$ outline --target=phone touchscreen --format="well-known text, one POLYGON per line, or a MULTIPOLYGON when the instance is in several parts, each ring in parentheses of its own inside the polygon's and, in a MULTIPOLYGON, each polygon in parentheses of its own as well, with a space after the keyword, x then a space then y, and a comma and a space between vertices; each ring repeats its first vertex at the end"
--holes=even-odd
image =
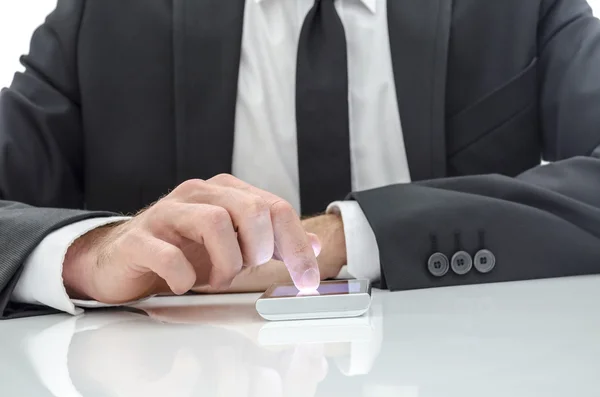
POLYGON ((360 280, 338 280, 340 281, 327 282, 323 282, 316 291, 299 291, 293 284, 287 285, 276 285, 267 292, 263 298, 278 298, 287 297, 306 296, 347 295, 367 292, 361 290, 362 284, 360 280))

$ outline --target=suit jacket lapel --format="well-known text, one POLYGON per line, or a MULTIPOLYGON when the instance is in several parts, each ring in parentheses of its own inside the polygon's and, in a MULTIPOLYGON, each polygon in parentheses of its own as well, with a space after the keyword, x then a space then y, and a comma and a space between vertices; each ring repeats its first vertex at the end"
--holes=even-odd
POLYGON ((445 94, 448 46, 451 17, 452 0, 388 0, 389 33, 399 108, 411 177, 413 181, 442 177, 446 175, 445 127, 445 94))
POLYGON ((173 24, 175 120, 177 145, 177 178, 179 182, 192 178, 207 179, 217 174, 231 172, 239 68, 241 52, 245 0, 173 0, 173 24))

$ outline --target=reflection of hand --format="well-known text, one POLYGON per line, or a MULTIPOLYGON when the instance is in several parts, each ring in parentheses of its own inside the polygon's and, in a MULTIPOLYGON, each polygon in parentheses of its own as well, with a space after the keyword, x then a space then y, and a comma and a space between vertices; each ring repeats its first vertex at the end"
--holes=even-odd
POLYGON ((223 347, 214 350, 212 360, 215 369, 217 382, 215 394, 220 396, 251 397, 310 397, 315 395, 319 383, 326 377, 328 370, 328 365, 325 358, 322 345, 299 345, 281 354, 287 362, 275 362, 270 365, 264 365, 267 363, 253 362, 253 357, 245 356, 233 347, 223 347), (281 365, 281 368, 275 368, 271 365, 281 365))
MULTIPOLYGON (((341 216, 332 214, 319 216, 311 219, 307 219, 302 222, 304 228, 309 234, 318 236, 321 248, 318 258, 321 279, 324 280, 336 277, 346 262, 346 254, 345 239, 342 220, 341 216)), ((283 262, 273 260, 263 265, 245 269, 234 279, 230 287, 223 292, 209 286, 204 286, 192 290, 200 293, 239 292, 263 292, 275 283, 289 283, 291 278, 283 262)))
POLYGON ((257 266, 277 257, 284 260, 291 277, 298 288, 316 288, 320 282, 314 247, 320 245, 316 236, 307 233, 292 206, 281 198, 247 184, 230 175, 220 175, 207 181, 191 180, 182 184, 154 205, 127 222, 94 230, 80 238, 70 247, 65 259, 63 274, 66 286, 73 297, 89 298, 107 303, 122 303, 160 292, 186 293, 194 287, 209 285, 215 289, 227 288, 243 268, 257 266))
POLYGON ((328 372, 328 363, 325 357, 324 346, 321 344, 307 344, 297 346, 292 356, 289 369, 285 375, 283 383, 283 395, 286 397, 295 397, 314 396, 316 392, 318 384, 325 378, 328 372))
POLYGON ((260 330, 265 324, 256 312, 253 304, 231 304, 149 308, 144 309, 151 318, 167 323, 200 324, 217 325, 243 336, 244 340, 264 354, 283 358, 283 360, 265 359, 256 354, 248 355, 237 346, 231 345, 215 348, 213 358, 219 380, 219 395, 230 396, 305 396, 309 397, 315 394, 318 383, 324 379, 328 371, 328 365, 324 346, 320 343, 266 348, 259 348, 256 344, 260 330), (240 381, 230 382, 233 374, 239 375, 240 381))
POLYGON ((176 324, 190 324, 209 325, 229 330, 242 335, 250 341, 256 341, 261 328, 264 324, 264 320, 259 316, 254 307, 254 304, 242 303, 232 303, 228 304, 209 304, 186 306, 164 307, 146 307, 142 309, 152 318, 163 323, 176 324))
MULTIPOLYGON (((144 319, 118 324, 112 324, 99 329, 77 333, 71 343, 68 362, 72 380, 76 386, 83 384, 97 384, 107 390, 106 394, 127 397, 146 397, 172 395, 183 396, 210 395, 251 397, 275 396, 280 397, 313 396, 320 381, 325 378, 328 368, 322 345, 303 345, 272 351, 260 347, 245 337, 222 328, 173 324, 161 324, 144 319)), ((88 396, 81 390, 83 397, 88 396)))
POLYGON ((67 361, 71 380, 82 396, 95 395, 108 395, 121 397, 162 397, 172 395, 184 397, 197 395, 194 390, 198 375, 202 373, 202 362, 182 344, 170 340, 164 329, 157 329, 157 333, 147 329, 145 321, 129 321, 108 325, 96 330, 79 332, 74 335, 69 350, 67 361), (97 390, 98 386, 102 391, 97 390))

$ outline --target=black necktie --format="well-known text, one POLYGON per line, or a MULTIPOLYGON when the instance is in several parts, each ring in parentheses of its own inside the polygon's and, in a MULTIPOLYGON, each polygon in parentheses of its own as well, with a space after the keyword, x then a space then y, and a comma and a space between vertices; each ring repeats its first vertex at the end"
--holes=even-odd
POLYGON ((334 0, 316 0, 303 25, 299 41, 296 88, 296 106, 301 208, 304 215, 312 215, 324 211, 327 205, 333 201, 343 199, 351 190, 351 171, 349 125, 347 49, 344 27, 334 7, 334 0))

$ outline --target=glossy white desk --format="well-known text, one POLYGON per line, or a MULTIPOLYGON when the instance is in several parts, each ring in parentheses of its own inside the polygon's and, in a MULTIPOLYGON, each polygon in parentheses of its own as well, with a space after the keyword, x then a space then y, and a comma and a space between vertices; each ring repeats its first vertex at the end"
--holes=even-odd
POLYGON ((77 318, 62 315, 0 322, 0 396, 82 396, 86 397, 107 396, 182 396, 295 396, 442 397, 600 396, 600 276, 393 293, 375 290, 373 306, 369 317, 350 320, 285 323, 265 323, 256 314, 252 305, 257 295, 205 296, 162 298, 147 301, 137 306, 151 315, 120 311, 93 312, 77 318))

